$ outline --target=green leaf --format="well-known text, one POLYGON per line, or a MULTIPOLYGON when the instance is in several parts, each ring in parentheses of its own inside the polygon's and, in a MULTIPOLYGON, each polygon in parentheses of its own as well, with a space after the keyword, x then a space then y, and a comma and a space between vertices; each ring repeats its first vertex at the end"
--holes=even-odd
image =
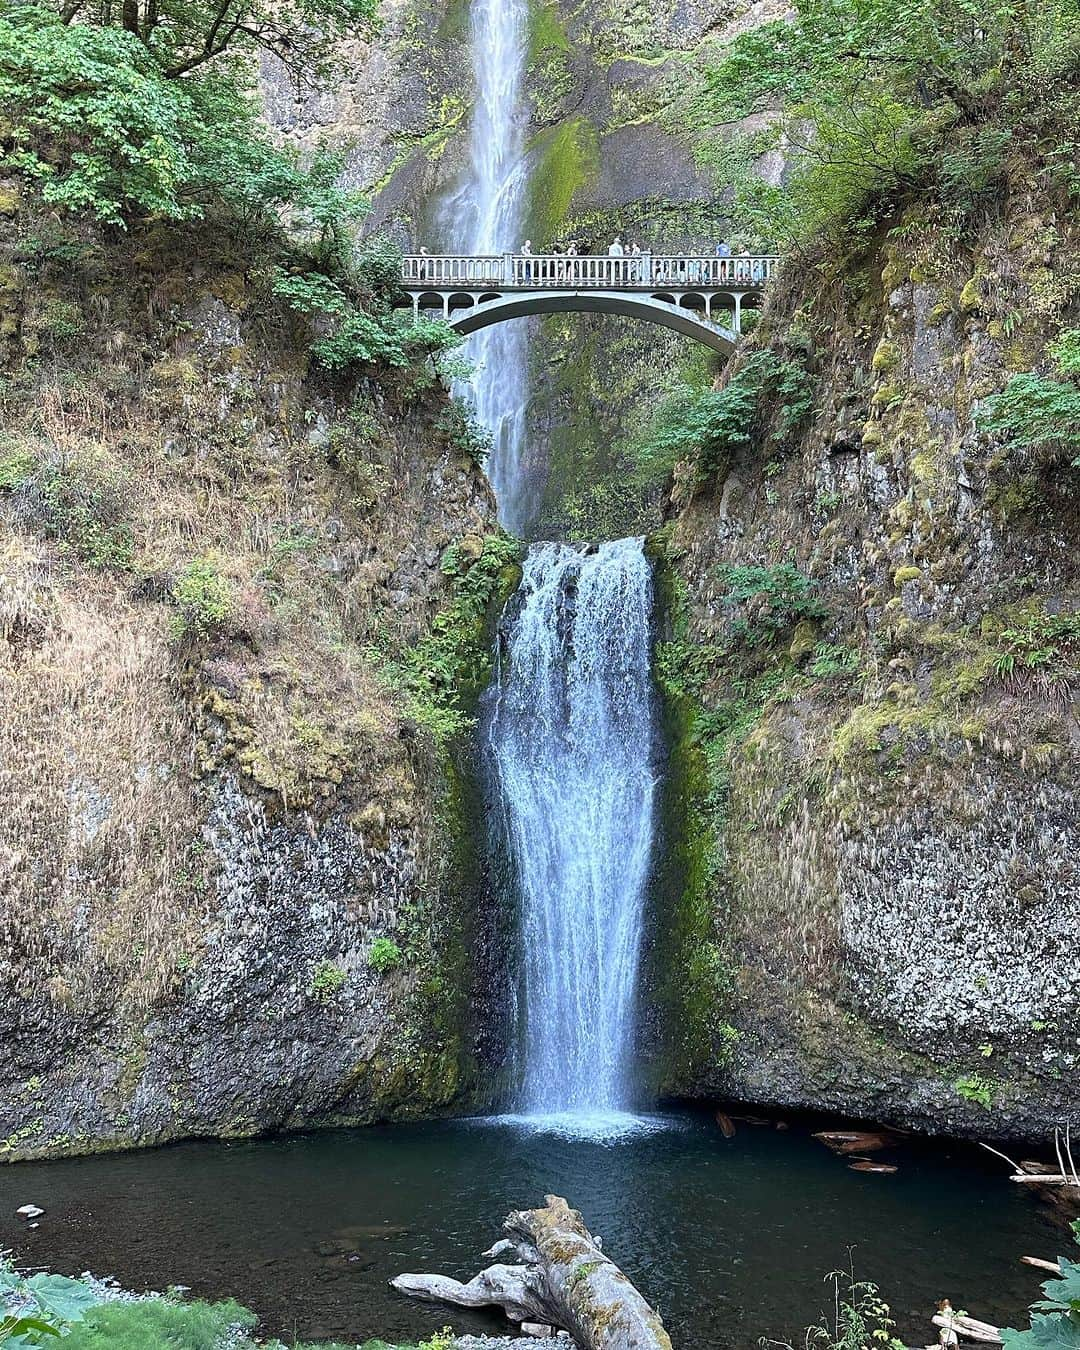
POLYGON ((0 1342, 14 1350, 18 1347, 38 1345, 42 1336, 57 1338, 62 1334, 58 1328, 41 1319, 33 1317, 20 1317, 10 1321, 0 1322, 0 1342))
POLYGON ((80 1281, 59 1275, 39 1273, 26 1280, 26 1288, 33 1296, 42 1309, 65 1321, 74 1322, 81 1320, 85 1311, 100 1302, 99 1296, 92 1288, 80 1281))
POLYGON ((1045 1311, 1060 1311, 1080 1314, 1080 1264, 1061 1257, 1059 1263, 1061 1270, 1060 1277, 1048 1280, 1042 1287, 1046 1298, 1035 1303, 1033 1307, 1045 1311))
POLYGON ((1020 1332, 1009 1328, 1002 1331, 1004 1350, 1080 1350, 1080 1318, 1057 1313, 1053 1314, 1033 1314, 1030 1331, 1020 1332))

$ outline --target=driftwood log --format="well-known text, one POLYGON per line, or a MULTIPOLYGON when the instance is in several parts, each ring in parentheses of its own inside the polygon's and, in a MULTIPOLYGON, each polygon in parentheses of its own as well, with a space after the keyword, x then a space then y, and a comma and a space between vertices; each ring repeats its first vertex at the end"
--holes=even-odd
POLYGON ((511 1212, 503 1226, 508 1235, 483 1255, 500 1259, 465 1284, 445 1276, 426 1274, 401 1274, 390 1282, 395 1289, 411 1296, 466 1307, 497 1306, 513 1321, 543 1323, 568 1332, 581 1350, 673 1350, 660 1316, 590 1234, 580 1214, 559 1196, 548 1195, 544 1207, 511 1212))
MULTIPOLYGON (((953 1333, 960 1338, 993 1345, 1002 1345, 1002 1338, 998 1327, 948 1309, 931 1317, 933 1324, 948 1333, 953 1333)), ((950 1337, 948 1343, 954 1343, 950 1337)))

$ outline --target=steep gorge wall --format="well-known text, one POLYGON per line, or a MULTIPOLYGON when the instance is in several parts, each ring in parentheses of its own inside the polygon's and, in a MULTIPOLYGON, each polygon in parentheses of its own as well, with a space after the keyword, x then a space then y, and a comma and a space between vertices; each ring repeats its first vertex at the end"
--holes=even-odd
POLYGON ((0 451, 0 1158, 448 1111, 478 1090, 473 934, 478 909, 467 784, 409 682, 412 656, 441 623, 441 653, 482 678, 487 657, 482 608, 458 605, 463 585, 484 595, 512 582, 490 563, 494 503, 482 474, 447 429, 445 397, 422 370, 331 380, 310 363, 310 334, 268 293, 268 263, 212 226, 145 230, 118 242, 59 231, 7 187, 0 276, 4 427, 0 451))
POLYGON ((1037 1137, 1080 1115, 1080 846, 1075 807, 1080 755, 1076 710, 1080 481, 1064 446, 1037 455, 978 430, 978 405, 1018 371, 1050 369, 1046 341, 1076 321, 1080 259, 1075 231, 1032 186, 1037 174, 1027 165, 1015 169, 1003 202, 959 240, 940 227, 933 207, 910 210, 891 237, 832 277, 790 271, 727 379, 768 351, 805 371, 813 411, 792 432, 763 435, 696 485, 689 464, 677 471, 669 525, 656 541, 671 607, 661 667, 679 719, 671 789, 677 898, 664 958, 675 1021, 664 1072, 669 1091, 827 1109, 941 1131, 1037 1137), (824 614, 792 612, 776 631, 769 599, 733 600, 733 567, 799 567, 824 614), (1033 667, 1019 654, 1041 649, 1033 667))

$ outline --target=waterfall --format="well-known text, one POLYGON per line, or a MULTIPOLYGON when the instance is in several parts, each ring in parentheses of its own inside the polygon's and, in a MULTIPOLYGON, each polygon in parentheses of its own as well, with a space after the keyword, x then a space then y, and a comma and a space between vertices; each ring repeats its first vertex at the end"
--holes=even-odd
POLYGON ((485 699, 486 751, 505 848, 520 904, 522 965, 519 994, 520 1108, 527 1114, 576 1113, 602 1115, 631 1107, 635 1001, 646 889, 651 860, 657 741, 650 667, 651 570, 640 539, 624 539, 587 551, 552 542, 530 547, 520 587, 500 625, 500 669, 485 699))
MULTIPOLYGON (((450 197, 443 210, 443 234, 463 242, 453 245, 473 254, 499 254, 519 248, 524 221, 525 191, 527 184, 525 141, 527 114, 521 97, 528 28, 528 0, 472 0, 470 13, 471 47, 477 95, 470 131, 469 170, 457 192, 450 197)), ((511 531, 520 532, 527 519, 526 486, 522 463, 527 393, 527 328, 524 320, 494 325, 470 337, 464 351, 476 368, 472 381, 472 396, 479 420, 494 436, 487 471, 498 501, 499 519, 511 531)))

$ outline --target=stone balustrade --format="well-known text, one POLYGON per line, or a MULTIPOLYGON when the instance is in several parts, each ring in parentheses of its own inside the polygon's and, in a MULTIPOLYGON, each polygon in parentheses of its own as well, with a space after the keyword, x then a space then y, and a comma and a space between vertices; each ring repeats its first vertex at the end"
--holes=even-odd
POLYGON ((402 284, 411 290, 426 287, 440 291, 449 287, 535 290, 552 289, 655 290, 659 287, 760 290, 773 275, 781 259, 775 256, 655 255, 646 252, 639 256, 583 255, 578 256, 510 253, 499 255, 406 255, 402 262, 402 284))

